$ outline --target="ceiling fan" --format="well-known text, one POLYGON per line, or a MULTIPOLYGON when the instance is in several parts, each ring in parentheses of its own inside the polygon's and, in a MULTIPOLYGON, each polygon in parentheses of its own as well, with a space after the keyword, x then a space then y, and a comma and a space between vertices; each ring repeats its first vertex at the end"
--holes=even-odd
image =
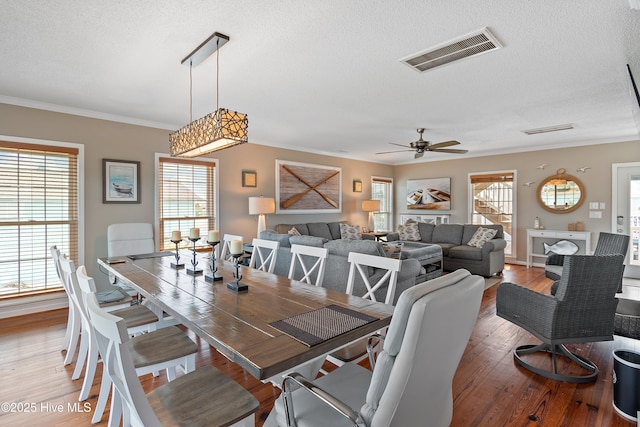
POLYGON ((468 150, 452 149, 444 148, 460 144, 460 142, 453 140, 433 144, 423 139, 424 128, 418 128, 419 138, 417 141, 412 142, 408 145, 393 143, 390 144, 408 148, 408 150, 399 150, 375 153, 378 154, 385 154, 403 151, 415 151, 414 159, 422 157, 425 151, 440 152, 446 153, 463 154, 468 152, 468 150))

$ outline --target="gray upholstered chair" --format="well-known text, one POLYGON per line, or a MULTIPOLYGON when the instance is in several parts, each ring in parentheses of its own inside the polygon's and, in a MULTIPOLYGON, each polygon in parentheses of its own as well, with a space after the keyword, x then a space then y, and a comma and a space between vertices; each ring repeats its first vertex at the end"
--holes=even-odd
POLYGON ((452 273, 415 286, 404 291, 399 298, 383 347, 372 372, 356 364, 349 363, 312 382, 295 373, 287 375, 283 383, 283 392, 265 423, 265 427, 293 425, 304 426, 402 426, 421 425, 433 427, 449 426, 453 413, 452 380, 476 321, 484 288, 484 279, 465 270, 458 270, 452 273))
POLYGON ((613 340, 614 318, 618 301, 615 295, 622 276, 624 255, 617 254, 596 256, 582 255, 565 256, 564 266, 557 291, 555 295, 542 294, 512 283, 502 283, 497 290, 496 305, 497 315, 525 329, 543 342, 538 345, 524 345, 515 349, 514 358, 518 364, 535 373, 551 379, 575 383, 584 383, 596 380, 598 372, 597 366, 583 357, 569 351, 564 344, 569 344, 613 340), (585 375, 568 375, 557 372, 557 355, 564 356, 586 369, 590 373, 585 375), (552 371, 541 366, 548 363, 532 365, 521 356, 538 352, 551 353, 552 371))
MULTIPOLYGON (((593 255, 621 254, 626 255, 629 243, 629 235, 600 232, 595 250, 593 255)), ((560 278, 562 274, 564 258, 567 255, 552 254, 546 259, 545 266, 545 276, 548 278, 557 282, 560 278)), ((551 293, 555 294, 558 284, 554 283, 551 289, 551 293)), ((622 278, 617 291, 622 292, 622 278)))

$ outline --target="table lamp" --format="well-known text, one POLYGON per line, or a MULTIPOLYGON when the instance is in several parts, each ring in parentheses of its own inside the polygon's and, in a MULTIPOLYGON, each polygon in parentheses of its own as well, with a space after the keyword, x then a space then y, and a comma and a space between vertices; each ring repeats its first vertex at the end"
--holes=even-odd
POLYGON ((266 225, 265 214, 275 213, 275 202, 274 198, 260 196, 258 197, 249 197, 249 215, 259 215, 258 220, 257 237, 260 237, 260 232, 266 230, 266 225))
POLYGON ((375 225, 374 212, 379 212, 381 205, 380 200, 362 200, 362 211, 369 212, 368 223, 369 231, 371 232, 375 231, 375 225))

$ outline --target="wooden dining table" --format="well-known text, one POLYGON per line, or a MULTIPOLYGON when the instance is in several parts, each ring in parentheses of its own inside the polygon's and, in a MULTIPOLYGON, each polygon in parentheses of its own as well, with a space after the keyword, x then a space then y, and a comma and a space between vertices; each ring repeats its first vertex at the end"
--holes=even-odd
MULTIPOLYGON (((224 279, 212 283, 205 280, 204 275, 189 275, 185 268, 175 269, 170 266, 175 257, 169 256, 149 256, 133 260, 128 257, 121 257, 125 262, 111 263, 106 259, 98 259, 99 265, 136 290, 151 302, 172 316, 232 361, 236 363, 258 379, 265 380, 286 372, 299 365, 315 360, 358 339, 388 326, 393 312, 393 306, 328 289, 307 284, 245 266, 240 266, 241 282, 248 285, 248 291, 237 293, 227 287, 227 282, 234 282, 235 267, 231 261, 216 260, 217 271, 224 279), (337 305, 376 318, 371 322, 312 346, 303 343, 274 327, 271 323, 322 308, 331 305, 337 305)), ((207 273, 208 259, 201 255, 197 265, 207 273)), ((191 255, 181 258, 189 267, 191 255)))

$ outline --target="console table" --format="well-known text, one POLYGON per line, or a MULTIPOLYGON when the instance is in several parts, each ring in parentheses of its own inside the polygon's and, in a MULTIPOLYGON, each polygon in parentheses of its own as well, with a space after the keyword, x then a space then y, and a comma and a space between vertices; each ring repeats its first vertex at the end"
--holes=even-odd
POLYGON ((588 231, 565 231, 557 230, 535 229, 527 229, 527 255, 526 264, 527 268, 533 266, 533 257, 547 258, 548 255, 540 252, 534 252, 534 247, 533 243, 535 238, 548 239, 579 241, 585 241, 585 254, 591 254, 591 236, 592 232, 588 231))

